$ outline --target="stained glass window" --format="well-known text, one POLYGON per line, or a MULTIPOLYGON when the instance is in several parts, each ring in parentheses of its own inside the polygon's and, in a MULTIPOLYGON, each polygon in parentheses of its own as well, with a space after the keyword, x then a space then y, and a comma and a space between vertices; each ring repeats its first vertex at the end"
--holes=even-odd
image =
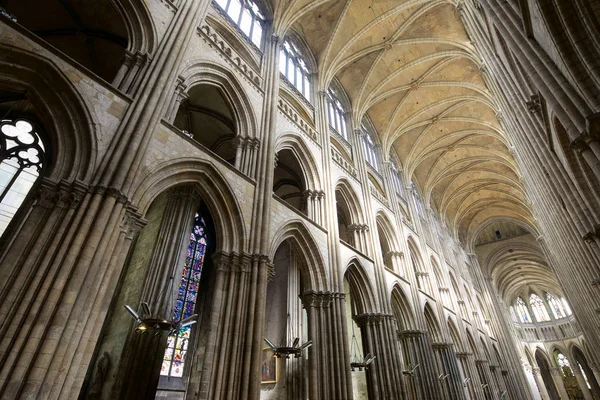
POLYGON ((537 321, 538 322, 543 322, 550 321, 550 318, 544 303, 542 299, 536 294, 532 293, 530 296, 530 304, 537 321))
POLYGON ((518 297, 516 301, 516 306, 517 312, 520 318, 523 323, 532 323, 531 319, 526 303, 521 299, 523 298, 518 297))
MULTIPOLYGON (((173 320, 177 322, 194 314, 195 307, 207 242, 205 224, 203 218, 198 214, 196 214, 193 230, 190 236, 186 256, 174 311, 173 320)), ((169 336, 167 348, 165 352, 161 369, 161 375, 176 377, 182 377, 192 326, 181 327, 175 334, 169 336)))
POLYGON ((0 235, 2 235, 11 220, 24 200, 33 185, 40 175, 43 165, 45 153, 45 148, 33 124, 23 119, 1 120, 0 125, 0 235))
POLYGON ((514 322, 518 322, 518 320, 513 306, 510 306, 510 312, 512 319, 514 322))
POLYGON ((293 42, 288 39, 286 39, 283 44, 280 51, 279 68, 281 73, 305 98, 310 101, 310 88, 309 71, 305 62, 297 46, 293 42))
POLYGON ((564 308, 563 303, 557 299, 552 295, 550 293, 546 293, 546 298, 555 318, 558 319, 566 317, 567 315, 564 308))
POLYGON ((216 3, 224 10, 227 15, 240 29, 257 47, 261 46, 262 35, 263 31, 264 18, 257 5, 252 0, 227 0, 216 0, 216 3))
POLYGON ((556 354, 557 362, 559 366, 561 371, 564 375, 564 369, 565 367, 572 371, 570 364, 568 360, 564 355, 563 353, 557 352, 556 354))

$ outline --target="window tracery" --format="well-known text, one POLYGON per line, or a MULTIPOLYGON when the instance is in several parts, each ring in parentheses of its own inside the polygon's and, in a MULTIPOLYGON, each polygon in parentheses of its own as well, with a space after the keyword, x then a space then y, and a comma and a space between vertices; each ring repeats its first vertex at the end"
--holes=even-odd
POLYGON ((289 83, 301 93, 306 100, 310 101, 310 86, 309 71, 300 51, 296 45, 286 37, 280 51, 279 68, 281 73, 289 83))
MULTIPOLYGON (((197 213, 195 216, 194 226, 190 235, 185 261, 174 309, 173 321, 177 322, 188 317, 194 313, 207 243, 205 220, 197 213)), ((189 343, 192 326, 181 327, 177 332, 168 336, 167 343, 167 348, 164 355, 161 370, 161 375, 176 377, 182 377, 189 343)))
POLYGON ((557 299, 552 295, 550 293, 546 293, 546 299, 552 311, 555 318, 556 319, 565 318, 567 315, 562 302, 557 299))
POLYGON ((338 96, 332 88, 329 88, 328 92, 328 113, 329 123, 331 127, 345 139, 348 140, 347 124, 346 123, 345 116, 346 112, 341 103, 338 96))
POLYGON ((216 0, 216 2, 235 24, 256 46, 260 48, 262 39, 264 19, 265 19, 257 5, 252 0, 227 0, 216 0))
POLYGON ((532 321, 526 304, 521 297, 518 297, 516 301, 516 310, 522 323, 532 323, 532 321))
POLYGON ((550 318, 544 303, 540 297, 533 292, 530 296, 530 305, 532 309, 537 322, 545 322, 550 321, 550 318))
POLYGON ((45 152, 45 147, 36 130, 34 124, 24 119, 17 119, 13 120, 1 120, 0 125, 0 234, 1 236, 39 177, 44 164, 45 152))
POLYGON ((557 362, 560 368, 564 375, 565 368, 568 368, 572 373, 572 369, 569 361, 561 352, 557 352, 556 354, 557 362))
POLYGON ((376 150, 376 144, 374 140, 369 131, 364 124, 361 127, 365 157, 367 163, 377 171, 380 171, 379 167, 379 163, 378 156, 376 150))

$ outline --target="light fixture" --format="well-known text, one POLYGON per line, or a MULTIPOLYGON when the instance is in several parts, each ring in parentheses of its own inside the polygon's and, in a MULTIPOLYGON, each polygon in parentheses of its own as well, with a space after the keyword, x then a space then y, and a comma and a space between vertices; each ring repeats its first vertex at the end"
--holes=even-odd
POLYGON ((142 313, 141 317, 131 306, 127 305, 124 306, 125 308, 138 324, 135 330, 139 332, 156 331, 156 335, 165 330, 171 334, 179 329, 196 323, 197 314, 190 315, 190 316, 179 321, 170 320, 153 314, 147 302, 141 302, 142 313))
POLYGON ((369 365, 375 360, 376 356, 369 353, 363 358, 359 355, 359 348, 357 340, 354 331, 354 323, 351 323, 352 329, 351 354, 351 361, 350 365, 353 372, 357 369, 361 372, 363 369, 367 370, 369 365))
POLYGON ((402 373, 407 376, 413 377, 414 375, 415 370, 419 367, 419 364, 416 364, 413 368, 411 363, 406 370, 403 370, 402 373))
POLYGON ((312 340, 308 341, 301 346, 298 346, 300 340, 299 338, 295 338, 291 346, 281 345, 275 345, 273 342, 266 338, 264 338, 265 341, 274 352, 275 357, 280 358, 283 356, 287 359, 293 355, 295 359, 301 356, 303 350, 311 346, 312 344, 312 340))

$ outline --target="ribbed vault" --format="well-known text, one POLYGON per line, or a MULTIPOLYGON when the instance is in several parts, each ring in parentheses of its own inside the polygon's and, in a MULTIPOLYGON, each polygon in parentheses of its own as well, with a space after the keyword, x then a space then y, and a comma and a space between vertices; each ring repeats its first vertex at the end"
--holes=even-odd
POLYGON ((512 223, 499 221, 488 225, 478 233, 475 251, 478 256, 485 274, 491 277, 500 295, 506 304, 510 304, 518 295, 526 299, 531 290, 547 292, 557 295, 562 295, 562 291, 554 273, 549 265, 540 245, 529 231, 512 223))
POLYGON ((491 218, 506 217, 531 223, 532 217, 525 199, 516 164, 510 153, 501 127, 496 116, 498 108, 486 85, 479 67, 481 62, 462 24, 454 3, 446 1, 417 0, 371 1, 354 0, 338 1, 315 1, 297 0, 285 4, 285 10, 273 6, 275 13, 289 16, 283 19, 306 40, 318 63, 320 87, 325 88, 335 79, 339 80, 351 100, 353 125, 357 127, 364 116, 369 116, 377 130, 385 155, 393 150, 397 152, 408 180, 415 180, 424 192, 425 202, 435 208, 461 240, 467 241, 478 227, 491 218))

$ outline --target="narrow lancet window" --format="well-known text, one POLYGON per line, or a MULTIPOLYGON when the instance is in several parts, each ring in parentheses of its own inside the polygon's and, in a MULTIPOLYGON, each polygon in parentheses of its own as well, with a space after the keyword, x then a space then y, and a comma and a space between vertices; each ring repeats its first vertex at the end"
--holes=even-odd
POLYGON ((293 42, 288 39, 286 39, 281 47, 280 53, 279 66, 280 72, 284 77, 306 100, 310 101, 310 86, 309 71, 305 62, 297 46, 293 42))
MULTIPOLYGON (((196 214, 193 229, 190 237, 176 302, 174 309, 173 321, 177 322, 188 317, 194 313, 207 243, 206 232, 206 228, 204 220, 199 214, 196 214)), ((186 353, 187 355, 192 326, 182 327, 176 332, 168 337, 167 348, 165 352, 161 369, 161 375, 176 377, 182 377, 184 368, 186 353)))
POLYGON ((1 120, 0 125, 0 235, 2 235, 36 181, 39 177, 44 164, 45 148, 37 132, 33 123, 23 119, 1 120))

